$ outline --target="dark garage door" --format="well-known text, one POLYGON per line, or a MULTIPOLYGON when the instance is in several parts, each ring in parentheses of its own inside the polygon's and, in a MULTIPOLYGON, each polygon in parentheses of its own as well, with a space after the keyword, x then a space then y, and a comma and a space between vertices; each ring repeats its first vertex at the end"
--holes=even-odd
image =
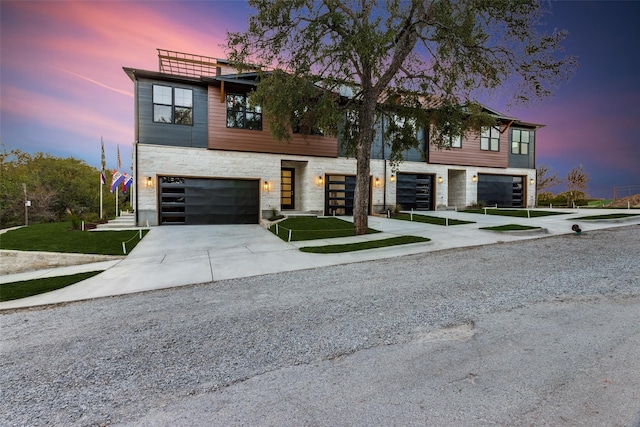
POLYGON ((252 180, 217 179, 173 177, 160 177, 160 224, 171 224, 202 225, 209 224, 255 224, 259 222, 259 181, 252 180))
POLYGON ((403 210, 432 210, 433 202, 433 196, 432 192, 433 184, 433 176, 421 174, 406 174, 398 174, 396 186, 396 202, 401 206, 403 210))
POLYGON ((506 176, 498 175, 478 174, 478 189, 477 200, 482 201, 488 206, 496 205, 499 207, 523 207, 523 177, 519 176, 506 176))

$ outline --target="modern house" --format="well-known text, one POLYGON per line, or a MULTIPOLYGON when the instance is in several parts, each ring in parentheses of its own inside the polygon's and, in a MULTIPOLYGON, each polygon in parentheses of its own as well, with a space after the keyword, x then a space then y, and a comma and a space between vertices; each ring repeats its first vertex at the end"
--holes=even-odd
MULTIPOLYGON (((290 143, 274 141, 260 109, 248 107, 247 95, 256 84, 256 73, 239 74, 224 60, 158 49, 159 71, 123 68, 134 84, 135 121, 134 166, 135 185, 133 203, 138 225, 258 223, 273 210, 284 213, 313 213, 321 215, 352 215, 356 167, 355 159, 342 155, 337 137, 294 134, 290 143)), ((432 210, 466 206, 479 202, 489 205, 523 207, 535 205, 535 134, 540 125, 526 123, 487 109, 497 119, 498 125, 470 138, 452 141, 451 149, 440 150, 428 144, 427 129, 421 136, 424 149, 407 151, 397 171, 392 171, 381 132, 377 132, 371 154, 371 213, 383 212, 400 204, 403 209, 432 210)))

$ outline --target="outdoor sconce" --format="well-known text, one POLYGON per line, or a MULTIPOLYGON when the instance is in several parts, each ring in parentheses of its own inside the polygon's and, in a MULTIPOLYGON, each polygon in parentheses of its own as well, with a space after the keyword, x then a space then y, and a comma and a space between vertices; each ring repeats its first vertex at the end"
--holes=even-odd
POLYGON ((153 186, 153 181, 152 177, 147 177, 146 181, 146 185, 149 189, 150 188, 153 186))
POLYGON ((473 175, 472 178, 472 182, 476 183, 478 179, 477 176, 478 175, 473 175))
POLYGON ((535 181, 532 177, 530 180, 530 184, 533 185, 534 185, 535 181))
POLYGON ((316 182, 318 186, 322 186, 324 182, 324 180, 322 176, 318 176, 316 180, 316 182))
POLYGON ((390 182, 393 182, 391 183, 395 182, 396 178, 394 174, 393 173, 390 177, 390 182))
POLYGON ((263 188, 265 192, 269 192, 270 188, 270 183, 268 181, 264 181, 263 186, 263 188))
POLYGON ((442 184, 444 180, 443 177, 439 176, 437 180, 439 184, 442 184))
POLYGON ((376 176, 374 183, 375 187, 379 187, 381 186, 381 182, 379 178, 377 177, 376 176))

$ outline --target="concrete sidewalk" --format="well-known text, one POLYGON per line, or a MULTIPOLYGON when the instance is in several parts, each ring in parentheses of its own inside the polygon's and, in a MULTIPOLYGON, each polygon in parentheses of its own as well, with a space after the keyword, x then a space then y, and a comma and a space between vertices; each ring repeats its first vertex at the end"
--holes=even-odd
POLYGON ((88 271, 106 270, 96 276, 59 290, 22 299, 0 303, 0 310, 54 304, 229 279, 388 258, 455 248, 483 245, 564 234, 575 234, 570 230, 573 223, 579 224, 584 232, 599 229, 640 224, 640 216, 623 220, 581 221, 578 217, 616 213, 640 213, 636 211, 583 209, 579 210, 566 210, 567 214, 528 219, 444 211, 422 212, 426 215, 471 221, 476 223, 448 227, 376 217, 370 217, 369 226, 383 232, 375 234, 334 239, 286 243, 259 225, 234 225, 154 227, 124 260, 113 261, 0 276, 1 283, 72 274, 88 271), (387 238, 401 235, 409 235, 430 238, 429 242, 337 254, 311 254, 298 251, 298 247, 347 243, 387 238), (541 227, 540 231, 500 233, 479 228, 506 224, 518 224, 541 227))

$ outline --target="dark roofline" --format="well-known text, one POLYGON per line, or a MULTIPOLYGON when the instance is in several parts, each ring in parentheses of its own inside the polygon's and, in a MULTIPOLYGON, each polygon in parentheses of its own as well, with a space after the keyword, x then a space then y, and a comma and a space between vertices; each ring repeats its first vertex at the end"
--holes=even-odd
POLYGON ((127 67, 123 67, 124 72, 128 75, 131 80, 134 81, 139 77, 151 78, 155 79, 175 82, 182 83, 194 84, 199 85, 206 86, 206 82, 205 82, 200 78, 195 78, 175 75, 146 70, 136 69, 127 67))

